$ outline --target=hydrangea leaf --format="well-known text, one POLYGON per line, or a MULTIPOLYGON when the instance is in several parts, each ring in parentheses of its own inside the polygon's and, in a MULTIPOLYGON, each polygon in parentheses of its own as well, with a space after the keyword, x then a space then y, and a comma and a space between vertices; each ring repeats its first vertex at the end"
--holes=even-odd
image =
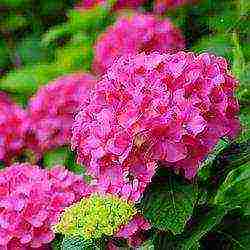
POLYGON ((62 250, 81 250, 85 249, 87 250, 91 250, 95 249, 93 245, 93 242, 89 240, 86 240, 82 238, 74 237, 65 237, 62 242, 61 249, 62 250))
POLYGON ((50 169, 51 168, 56 165, 65 165, 69 153, 69 149, 66 147, 61 147, 54 150, 51 150, 47 152, 43 155, 43 164, 45 167, 50 169))
POLYGON ((199 168, 198 175, 199 179, 203 181, 205 181, 209 178, 210 174, 210 169, 214 161, 219 153, 227 146, 228 146, 228 142, 224 140, 221 139, 216 145, 211 153, 208 155, 199 168))
POLYGON ((247 163, 231 171, 227 176, 227 177, 223 183, 220 187, 214 199, 215 204, 229 208, 234 208, 238 206, 240 206, 246 202, 250 202, 250 162, 247 163))
POLYGON ((227 214, 227 210, 222 207, 214 207, 209 211, 205 214, 202 215, 198 220, 197 218, 195 226, 194 224, 191 230, 190 230, 184 235, 182 240, 177 241, 177 244, 175 249, 188 250, 195 249, 199 249, 199 242, 202 237, 203 237, 217 225, 222 221, 223 217, 227 214))
POLYGON ((240 115, 241 129, 241 133, 237 140, 239 142, 240 142, 250 139, 250 108, 244 108, 246 109, 242 109, 240 115))
POLYGON ((211 195, 214 197, 215 193, 215 191, 222 183, 226 178, 226 177, 230 171, 250 161, 250 141, 248 140, 249 141, 244 141, 240 143, 234 143, 228 144, 225 148, 221 150, 215 158, 210 166, 209 171, 208 180, 207 178, 205 182, 201 179, 200 178, 201 183, 199 183, 206 187, 205 188, 209 190, 211 195))
POLYGON ((209 237, 204 238, 203 242, 205 242, 207 247, 210 249, 210 245, 213 249, 221 249, 222 243, 225 242, 225 249, 240 250, 245 250, 249 249, 250 243, 250 217, 248 216, 243 216, 239 212, 239 210, 234 210, 226 216, 225 216, 223 220, 211 233, 212 234, 207 236, 209 237), (218 240, 210 242, 209 243, 209 239, 211 239, 211 237, 215 236, 218 240))
POLYGON ((0 80, 0 90, 1 90, 12 93, 18 93, 23 95, 30 96, 36 92, 39 86, 46 84, 49 80, 51 80, 64 73, 62 68, 57 67, 53 64, 38 64, 34 66, 27 66, 18 70, 16 70, 12 71, 0 80))
POLYGON ((143 212, 144 216, 148 219, 155 228, 165 231, 169 230, 175 234, 178 234, 182 232, 184 228, 186 223, 190 218, 192 214, 194 205, 196 198, 196 191, 194 186, 177 179, 175 176, 169 174, 166 179, 162 182, 156 181, 152 184, 143 199, 143 212))
POLYGON ((48 151, 43 155, 43 164, 45 167, 50 169, 51 168, 56 165, 61 165, 65 166, 72 171, 77 174, 84 174, 85 170, 84 166, 80 165, 76 163, 74 153, 66 146, 64 147, 60 147, 56 149, 48 151))

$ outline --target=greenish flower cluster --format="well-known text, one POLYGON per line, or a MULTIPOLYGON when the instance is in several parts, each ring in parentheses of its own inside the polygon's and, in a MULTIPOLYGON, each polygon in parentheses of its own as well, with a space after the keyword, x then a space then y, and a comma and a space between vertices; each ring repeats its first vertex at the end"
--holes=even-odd
POLYGON ((59 223, 54 227, 54 232, 63 234, 67 236, 73 236, 82 237, 85 239, 97 239, 105 235, 110 236, 114 235, 121 226, 127 224, 137 212, 133 204, 132 204, 127 201, 120 198, 112 195, 108 195, 102 196, 97 194, 93 194, 92 196, 83 199, 79 202, 74 204, 66 209, 61 216, 59 223))

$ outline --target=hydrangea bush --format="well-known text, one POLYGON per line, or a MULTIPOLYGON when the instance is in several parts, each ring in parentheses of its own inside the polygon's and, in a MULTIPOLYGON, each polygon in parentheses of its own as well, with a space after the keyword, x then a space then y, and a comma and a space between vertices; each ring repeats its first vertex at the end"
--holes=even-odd
POLYGON ((171 250, 216 249, 249 249, 250 160, 249 105, 250 92, 248 82, 249 55, 246 17, 250 6, 246 1, 221 1, 214 3, 208 0, 192 1, 128 0, 39 1, 35 7, 33 1, 21 0, 5 1, 1 2, 0 15, 0 250, 41 250, 98 249, 102 250, 147 249, 171 250))

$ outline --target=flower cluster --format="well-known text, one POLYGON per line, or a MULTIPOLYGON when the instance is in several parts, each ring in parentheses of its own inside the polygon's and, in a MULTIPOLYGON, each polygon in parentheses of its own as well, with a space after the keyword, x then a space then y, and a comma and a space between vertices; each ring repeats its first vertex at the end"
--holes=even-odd
MULTIPOLYGON (((145 0, 117 0, 115 3, 113 8, 116 10, 118 9, 129 8, 137 8, 145 2, 145 0)), ((109 2, 106 0, 82 0, 82 2, 75 7, 79 10, 89 9, 94 7, 98 5, 105 5, 109 2)))
POLYGON ((52 82, 47 85, 40 88, 36 95, 32 97, 28 105, 28 113, 30 117, 31 124, 27 136, 27 143, 29 147, 39 154, 47 150, 69 143, 71 136, 71 130, 74 114, 77 110, 79 104, 87 99, 90 90, 95 84, 96 80, 92 75, 85 73, 76 73, 61 77, 52 82))
POLYGON ((142 52, 146 52, 146 53, 155 51, 164 52, 173 52, 184 48, 184 39, 179 29, 178 29, 167 19, 162 20, 152 15, 134 14, 133 15, 120 17, 114 25, 108 28, 106 32, 99 37, 95 46, 95 56, 93 66, 94 72, 101 74, 119 57, 125 55, 134 54, 142 52))
POLYGON ((37 248, 52 241, 54 237, 52 229, 52 225, 57 223, 60 212, 65 208, 84 197, 88 196, 92 192, 91 188, 84 183, 81 176, 74 175, 60 166, 56 166, 49 171, 41 169, 37 166, 33 166, 27 163, 25 164, 16 164, 0 171, 0 249, 29 249, 30 247, 37 248))
MULTIPOLYGON (((98 175, 101 165, 121 165, 123 170, 131 168, 138 159, 146 167, 155 165, 151 162, 160 161, 174 169, 183 171, 186 177, 190 179, 196 174, 198 166, 215 145, 221 137, 226 136, 232 138, 237 135, 239 128, 239 122, 237 118, 238 104, 234 96, 234 91, 237 86, 237 82, 230 73, 225 59, 207 53, 196 55, 192 53, 179 52, 175 54, 167 54, 153 53, 149 55, 141 54, 121 58, 112 65, 91 94, 91 100, 88 104, 82 105, 81 111, 77 114, 73 127, 72 148, 77 149, 78 161, 86 164, 90 173, 98 175)), ((140 168, 143 172, 139 174, 143 177, 147 176, 147 172, 140 168)))
POLYGON ((122 225, 126 225, 137 212, 133 204, 126 201, 116 196, 110 195, 101 196, 97 194, 94 194, 89 197, 83 199, 79 202, 74 204, 66 209, 62 214, 59 222, 55 227, 55 232, 61 233, 67 236, 73 236, 82 237, 85 239, 100 239, 103 235, 110 236, 114 235, 122 225))
POLYGON ((25 134, 28 128, 29 124, 26 112, 20 107, 12 102, 6 94, 0 91, 0 160, 4 161, 8 165, 10 162, 12 157, 20 154, 24 146, 25 142, 25 134))

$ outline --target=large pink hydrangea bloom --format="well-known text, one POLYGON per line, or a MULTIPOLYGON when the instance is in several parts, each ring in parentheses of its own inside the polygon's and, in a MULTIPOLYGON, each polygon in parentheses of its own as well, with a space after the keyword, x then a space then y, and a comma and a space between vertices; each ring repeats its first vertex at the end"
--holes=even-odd
MULTIPOLYGON (((226 60, 206 53, 198 55, 191 53, 179 52, 175 54, 167 54, 153 53, 149 55, 142 54, 121 58, 112 65, 102 79, 96 86, 90 97, 91 101, 82 105, 81 111, 77 115, 73 127, 72 148, 77 150, 78 161, 86 164, 89 172, 97 176, 103 161, 105 165, 120 164, 124 170, 131 167, 137 158, 147 168, 154 165, 151 161, 161 161, 177 170, 183 171, 186 177, 190 179, 196 174, 199 165, 213 148, 221 137, 225 136, 231 138, 235 137, 239 130, 239 122, 237 115, 239 106, 234 96, 234 92, 237 85, 235 78, 230 74, 226 60)), ((147 171, 143 174, 147 176, 147 171)))
MULTIPOLYGON (((145 0, 119 0, 115 2, 114 8, 115 10, 125 8, 137 8, 145 2, 145 0)), ((94 7, 98 5, 105 5, 109 2, 106 0, 83 0, 75 7, 79 10, 89 9, 94 7)))
POLYGON ((132 16, 120 17, 115 24, 107 29, 98 39, 95 46, 95 54, 93 68, 96 73, 101 74, 119 57, 123 55, 136 54, 136 53, 157 51, 164 52, 172 52, 185 48, 184 39, 179 29, 178 29, 167 19, 162 20, 152 15, 134 14, 132 16))
POLYGON ((77 201, 81 198, 87 196, 91 193, 91 189, 83 182, 82 177, 73 174, 61 167, 57 166, 48 171, 41 169, 37 166, 33 166, 27 163, 22 164, 16 164, 0 171, 0 249, 21 249, 38 248, 42 247, 53 240, 54 236, 52 229, 52 225, 56 223, 59 217, 59 213, 66 207, 77 201))
POLYGON ((64 76, 63 76, 40 88, 36 95, 32 97, 28 105, 28 113, 30 117, 31 124, 27 138, 27 145, 37 153, 41 153, 47 150, 69 143, 71 136, 71 128, 74 114, 77 110, 78 107, 81 102, 88 98, 89 91, 95 85, 96 81, 92 75, 85 73, 76 73, 64 76))
POLYGON ((26 112, 20 107, 12 102, 6 94, 0 91, 0 160, 4 161, 6 164, 10 164, 11 158, 21 153, 25 143, 25 134, 28 128, 29 124, 26 112))

